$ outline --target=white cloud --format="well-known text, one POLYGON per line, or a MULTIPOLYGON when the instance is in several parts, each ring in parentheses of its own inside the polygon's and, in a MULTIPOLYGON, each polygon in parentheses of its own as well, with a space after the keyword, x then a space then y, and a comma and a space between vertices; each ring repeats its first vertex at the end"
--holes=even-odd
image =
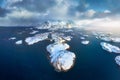
POLYGON ((66 20, 71 18, 73 16, 70 16, 69 12, 71 12, 70 9, 71 7, 75 7, 79 5, 79 3, 75 1, 71 0, 56 0, 56 2, 57 4, 49 9, 49 16, 53 18, 54 19, 59 19, 66 20))
POLYGON ((22 2, 24 0, 6 0, 7 3, 13 3, 22 2))
POLYGON ((91 9, 85 12, 85 16, 89 17, 93 17, 96 12, 95 10, 91 9))
POLYGON ((77 11, 76 10, 75 15, 77 18, 83 15, 83 13, 81 13, 77 11))
POLYGON ((64 0, 56 0, 57 5, 58 4, 61 4, 64 0))
POLYGON ((64 16, 64 18, 67 14, 69 7, 69 5, 67 4, 62 5, 62 3, 54 7, 50 10, 52 14, 62 16, 64 16))
POLYGON ((66 3, 66 1, 62 0, 56 0, 56 4, 57 2, 56 6, 51 7, 49 10, 49 14, 50 18, 52 18, 61 19, 66 18, 67 14, 67 13, 69 9, 70 4, 66 3))
POLYGON ((110 13, 112 12, 109 10, 106 10, 103 12, 107 14, 110 13))
POLYGON ((89 19, 79 20, 75 21, 75 24, 79 27, 92 28, 102 28, 100 29, 109 28, 118 28, 119 27, 120 28, 119 24, 120 26, 120 19, 118 19, 110 17, 109 18, 107 17, 105 18, 101 18, 89 19))
POLYGON ((35 1, 33 0, 6 0, 6 3, 4 7, 2 7, 9 11, 11 12, 5 14, 7 15, 4 17, 0 17, 0 25, 2 25, 2 21, 4 24, 5 22, 8 23, 13 21, 13 24, 16 19, 16 24, 23 21, 23 23, 27 23, 23 20, 28 20, 28 22, 32 20, 33 19, 35 19, 39 21, 39 20, 41 21, 40 19, 48 20, 49 19, 54 19, 59 20, 57 19, 66 20, 70 20, 83 19, 83 18, 87 20, 80 20, 82 21, 78 24, 84 26, 90 25, 93 26, 97 25, 95 23, 99 24, 99 26, 106 26, 110 25, 111 22, 111 25, 117 25, 119 24, 113 21, 109 22, 106 22, 108 21, 104 18, 102 18, 102 17, 108 16, 112 16, 112 14, 110 15, 109 12, 110 14, 113 10, 112 9, 108 10, 107 9, 102 12, 100 12, 100 13, 93 9, 89 9, 89 8, 91 4, 88 3, 83 1, 83 2, 80 3, 80 2, 76 0, 50 0, 50 2, 49 3, 49 0, 47 2, 45 1, 41 2, 42 0, 35 1), (96 17, 101 17, 101 18, 101 19, 97 18, 95 19, 91 19, 96 17), (18 2, 23 2, 18 5, 19 4, 14 4, 16 3, 20 3, 18 2), (54 3, 52 4, 50 3, 52 1, 54 3), (30 5, 26 5, 24 4, 29 4, 30 2, 30 5), (18 23, 17 21, 18 19, 18 23), (87 10, 88 9, 90 10, 87 10), (89 19, 86 19, 87 18, 89 19), (107 23, 104 23, 105 22, 107 23), (94 24, 96 25, 93 25, 94 24))
POLYGON ((8 9, 12 9, 14 7, 11 7, 11 5, 18 2, 22 2, 24 0, 6 0, 5 4, 5 8, 8 9))
POLYGON ((18 19, 21 18, 29 18, 37 16, 38 16, 42 15, 40 13, 32 12, 28 11, 24 9, 20 10, 15 10, 12 12, 8 14, 7 13, 7 17, 18 18, 18 19))
POLYGON ((75 14, 76 18, 83 17, 91 18, 92 17, 96 14, 96 11, 92 9, 90 9, 84 12, 77 12, 79 11, 75 12, 75 14))
MULTIPOLYGON (((31 20, 36 20, 36 23, 38 21, 43 17, 47 16, 49 13, 48 11, 43 13, 29 11, 25 9, 20 8, 22 9, 20 9, 16 8, 16 9, 9 13, 7 13, 5 17, 0 17, 0 26, 7 26, 11 25, 16 26, 14 25, 18 26, 16 25, 22 25, 27 24, 25 25, 29 24, 27 23, 29 20, 33 21, 31 20), (16 19, 16 21, 25 20, 21 22, 23 23, 22 24, 18 22, 14 22, 16 19)), ((32 23, 33 22, 30 22, 28 23, 32 23)), ((33 23, 33 24, 34 24, 35 23, 33 23)))

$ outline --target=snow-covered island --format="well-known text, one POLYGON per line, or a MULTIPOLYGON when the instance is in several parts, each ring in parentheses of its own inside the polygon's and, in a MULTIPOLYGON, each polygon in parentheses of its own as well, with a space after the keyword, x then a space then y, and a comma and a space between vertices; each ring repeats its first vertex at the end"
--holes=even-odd
POLYGON ((85 45, 89 44, 90 41, 86 40, 80 42, 85 45))
POLYGON ((31 37, 27 37, 25 40, 25 42, 29 45, 31 45, 40 41, 42 41, 48 39, 48 37, 49 33, 40 33, 42 34, 37 34, 31 37))
POLYGON ((51 62, 57 71, 67 71, 73 66, 75 58, 75 54, 72 52, 65 50, 61 50, 59 51, 55 54, 51 56, 51 62))
POLYGON ((113 42, 118 43, 120 43, 120 38, 116 37, 117 38, 111 38, 113 42))
POLYGON ((80 37, 80 39, 84 40, 86 38, 84 37, 80 37))
POLYGON ((104 41, 117 43, 120 43, 120 38, 116 37, 101 37, 100 39, 104 41))
POLYGON ((13 37, 9 38, 9 40, 15 40, 16 38, 17 37, 13 37))
POLYGON ((119 53, 120 53, 120 48, 118 47, 105 42, 101 42, 100 44, 104 50, 109 51, 107 52, 119 53))
POLYGON ((74 66, 75 58, 76 58, 75 53, 68 51, 67 48, 68 50, 70 46, 66 43, 65 42, 60 36, 60 34, 54 33, 56 34, 52 34, 52 38, 54 41, 54 43, 53 44, 49 44, 46 48, 47 50, 50 54, 49 58, 50 56, 50 61, 53 66, 54 67, 56 71, 60 72, 63 71, 67 71, 72 68, 73 64, 74 66))
POLYGON ((22 40, 19 40, 14 43, 18 45, 22 44, 22 40))
POLYGON ((72 37, 70 36, 62 36, 63 39, 69 41, 71 41, 72 37))
POLYGON ((65 43, 55 43, 51 44, 47 46, 47 50, 51 55, 57 52, 57 51, 69 49, 67 48, 71 47, 67 44, 65 43))
POLYGON ((120 66, 120 56, 118 56, 116 57, 115 58, 116 63, 120 66))
POLYGON ((51 34, 52 40, 54 40, 55 42, 59 42, 72 41, 70 40, 74 37, 70 36, 66 36, 62 33, 53 33, 51 34))
POLYGON ((85 34, 82 36, 87 37, 90 35, 85 34))
POLYGON ((35 34, 39 32, 40 31, 37 31, 34 30, 28 34, 35 34))
POLYGON ((109 42, 112 41, 111 37, 100 37, 101 40, 109 42))
POLYGON ((61 71, 67 71, 74 65, 75 57, 76 57, 74 53, 67 50, 65 50, 69 48, 69 45, 65 43, 54 43, 52 44, 51 44, 47 46, 47 50, 50 54, 50 60, 51 64, 56 68, 54 69, 60 72, 61 71))
POLYGON ((100 39, 104 41, 109 42, 120 43, 120 38, 118 37, 114 37, 113 38, 112 33, 108 33, 98 32, 94 32, 92 33, 95 37, 96 36, 97 39, 100 39))

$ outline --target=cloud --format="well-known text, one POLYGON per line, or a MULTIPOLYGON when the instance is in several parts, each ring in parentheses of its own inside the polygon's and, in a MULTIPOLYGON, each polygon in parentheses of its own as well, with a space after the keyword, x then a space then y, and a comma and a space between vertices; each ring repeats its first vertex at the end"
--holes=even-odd
POLYGON ((64 18, 68 15, 67 14, 70 4, 66 3, 66 1, 62 0, 58 1, 60 0, 56 0, 56 4, 57 2, 56 6, 50 8, 49 11, 50 13, 48 14, 53 16, 50 18, 54 18, 55 17, 59 19, 60 18, 64 18))
POLYGON ((97 12, 95 10, 91 9, 88 10, 84 12, 79 12, 77 11, 75 16, 76 16, 77 19, 85 17, 83 18, 90 18, 94 17, 97 12))
POLYGON ((0 17, 5 17, 7 13, 11 12, 10 11, 0 7, 0 17))
POLYGON ((7 11, 5 14, 5 15, 6 16, 0 17, 0 26, 11 26, 24 25, 22 26, 27 25, 35 25, 40 23, 40 20, 43 20, 45 16, 47 16, 49 12, 44 12, 42 13, 41 11, 41 13, 33 11, 26 10, 28 9, 14 7, 14 10, 12 7, 12 11, 8 13, 7 11))
POLYGON ((120 0, 4 0, 4 3, 3 1, 1 5, 0 3, 0 17, 1 21, 0 25, 4 25, 3 24, 3 23, 7 22, 5 25, 7 25, 7 23, 12 23, 11 24, 11 25, 18 24, 18 25, 25 24, 31 24, 31 23, 36 25, 42 21, 47 20, 75 20, 92 19, 90 20, 97 18, 112 17, 110 16, 120 15, 120 10, 119 12, 120 6, 118 3, 120 2, 120 0))
POLYGON ((115 28, 119 28, 120 23, 120 19, 113 17, 104 17, 106 18, 101 18, 87 19, 79 20, 75 21, 75 23, 77 26, 78 27, 86 28, 93 29, 102 29, 106 28, 107 29, 112 28, 110 29, 115 28))
POLYGON ((30 11, 34 11, 43 12, 52 7, 55 5, 56 5, 56 1, 54 0, 36 0, 38 1, 34 0, 15 0, 11 1, 13 0, 7 0, 9 1, 5 3, 7 3, 6 6, 6 7, 10 8, 17 7, 19 8, 23 8, 30 11))
POLYGON ((72 11, 73 9, 71 8, 77 7, 79 5, 76 1, 70 0, 56 0, 56 5, 52 7, 48 10, 49 12, 50 18, 53 19, 66 20, 67 19, 68 20, 69 18, 70 20, 73 15, 71 15, 71 12, 74 12, 72 11))
POLYGON ((16 3, 24 1, 22 0, 6 0, 6 4, 9 5, 15 4, 16 3))
POLYGON ((92 9, 89 10, 85 12, 85 16, 89 17, 93 17, 95 15, 96 11, 92 9))
POLYGON ((7 13, 7 17, 12 18, 17 18, 15 19, 19 18, 17 19, 22 18, 23 18, 27 19, 40 17, 43 16, 47 15, 43 13, 42 15, 42 13, 34 12, 23 9, 18 9, 20 10, 15 10, 8 14, 7 13))
POLYGON ((48 14, 48 12, 44 13, 41 13, 29 11, 25 9, 17 9, 19 10, 15 10, 13 11, 8 14, 7 13, 5 17, 0 17, 0 22, 1 26, 7 26, 11 25, 15 26, 20 25, 33 25, 38 24, 42 17, 44 20, 44 16, 47 16, 48 14), (7 25, 6 23, 7 21, 7 25))
POLYGON ((108 14, 112 12, 110 10, 106 10, 105 9, 104 13, 108 14))

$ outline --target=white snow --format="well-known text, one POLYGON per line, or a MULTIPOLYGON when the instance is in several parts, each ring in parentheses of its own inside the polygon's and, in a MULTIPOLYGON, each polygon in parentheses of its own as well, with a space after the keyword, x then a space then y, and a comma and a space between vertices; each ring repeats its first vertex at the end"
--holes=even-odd
POLYGON ((85 35, 87 34, 83 35, 84 37, 88 37, 90 35, 85 35))
POLYGON ((18 45, 21 44, 22 44, 22 40, 19 40, 14 43, 18 45))
POLYGON ((118 43, 120 43, 120 38, 112 38, 112 41, 118 43))
POLYGON ((67 36, 63 34, 65 33, 52 33, 51 38, 52 36, 52 39, 56 42, 60 42, 71 41, 72 37, 73 36, 67 36))
POLYGON ((120 56, 118 56, 116 57, 115 58, 116 63, 120 66, 120 56))
POLYGON ((120 38, 116 37, 101 37, 100 39, 105 41, 109 41, 110 43, 110 41, 116 43, 120 43, 120 38))
POLYGON ((62 38, 68 41, 71 41, 72 37, 70 36, 62 36, 62 38))
POLYGON ((28 45, 31 45, 40 41, 46 40, 48 37, 49 33, 43 33, 41 34, 36 34, 35 36, 26 38, 25 41, 28 45))
POLYGON ((111 37, 101 37, 100 39, 104 41, 109 41, 107 42, 112 41, 111 37))
POLYGON ((72 52, 65 50, 60 50, 62 51, 58 51, 55 55, 51 56, 51 63, 53 63, 53 67, 54 66, 56 70, 61 71, 66 71, 70 69, 73 65, 74 64, 75 54, 72 52))
POLYGON ((66 28, 70 29, 72 26, 71 27, 72 23, 67 21, 68 22, 64 21, 48 21, 43 23, 37 27, 35 28, 40 29, 44 29, 53 30, 51 31, 56 30, 66 28))
POLYGON ((68 49, 70 46, 68 44, 64 43, 54 43, 47 46, 47 51, 52 54, 56 53, 57 51, 64 50, 68 49))
POLYGON ((100 44, 104 50, 105 50, 109 52, 120 53, 120 48, 118 47, 105 42, 101 42, 100 44))
POLYGON ((86 38, 84 37, 80 37, 81 40, 82 38, 82 40, 86 38))
POLYGON ((51 38, 52 36, 52 41, 53 39, 55 43, 59 43, 60 42, 61 43, 66 41, 64 40, 63 40, 61 36, 65 35, 62 33, 52 33, 51 38))
POLYGON ((109 42, 112 41, 111 35, 112 33, 100 32, 93 32, 93 35, 96 36, 97 39, 101 39, 101 40, 109 42))
POLYGON ((47 50, 50 54, 50 61, 53 66, 53 68, 54 66, 56 70, 59 71, 68 71, 74 64, 75 57, 76 57, 74 53, 66 50, 70 47, 67 43, 63 43, 62 39, 56 35, 54 34, 53 33, 52 37, 55 42, 54 43, 47 46, 46 48, 47 50))
POLYGON ((34 31, 30 32, 30 34, 35 34, 39 32, 39 31, 32 30, 34 31))
POLYGON ((16 38, 17 37, 13 37, 9 38, 9 40, 15 40, 16 38))
POLYGON ((89 44, 90 41, 86 40, 80 42, 85 45, 89 44))

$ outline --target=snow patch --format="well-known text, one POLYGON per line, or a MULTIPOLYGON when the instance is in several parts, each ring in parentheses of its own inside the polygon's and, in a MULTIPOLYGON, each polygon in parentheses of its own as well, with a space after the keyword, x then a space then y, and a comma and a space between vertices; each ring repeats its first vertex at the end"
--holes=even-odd
POLYGON ((118 56, 116 57, 115 58, 116 63, 120 66, 120 56, 118 56))
POLYGON ((119 53, 120 53, 120 48, 118 47, 105 42, 101 42, 100 44, 104 50, 109 51, 107 52, 119 53))
POLYGON ((39 34, 34 35, 36 36, 26 38, 25 41, 28 45, 32 45, 40 41, 42 41, 48 39, 48 37, 49 33, 43 33, 39 34))
POLYGON ((18 45, 22 44, 22 40, 19 40, 14 43, 18 45))
POLYGON ((81 41, 81 43, 85 45, 89 44, 90 41, 86 40, 85 41, 81 41))

